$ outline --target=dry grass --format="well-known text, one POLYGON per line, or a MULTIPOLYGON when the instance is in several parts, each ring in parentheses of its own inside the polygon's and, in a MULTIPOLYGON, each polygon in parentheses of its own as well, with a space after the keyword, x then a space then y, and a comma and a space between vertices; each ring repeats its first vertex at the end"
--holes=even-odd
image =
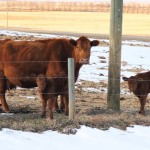
MULTIPOLYGON (((105 34, 109 34, 110 17, 110 13, 92 12, 9 12, 9 19, 8 23, 9 27, 28 28, 32 30, 53 31, 78 32, 81 33, 88 33, 105 34)), ((135 35, 146 36, 150 36, 150 15, 144 14, 124 14, 123 17, 123 35, 135 35)), ((0 26, 2 27, 6 27, 7 25, 7 13, 5 12, 0 12, 0 26)))
MULTIPOLYGON (((41 111, 42 107, 41 101, 39 95, 36 90, 28 90, 30 89, 21 90, 18 89, 10 91, 15 95, 11 96, 7 95, 6 98, 11 110, 18 112, 11 116, 0 116, 0 129, 5 128, 9 128, 17 130, 29 131, 36 132, 42 132, 46 130, 56 130, 60 132, 64 133, 64 130, 68 132, 70 128, 79 128, 81 124, 88 126, 105 130, 109 129, 109 127, 113 127, 125 130, 130 124, 145 125, 150 125, 150 102, 149 97, 146 106, 146 116, 142 116, 138 113, 140 105, 138 99, 132 94, 121 94, 121 111, 114 111, 110 109, 107 109, 107 94, 104 89, 107 88, 107 83, 102 81, 98 83, 87 81, 82 81, 82 85, 78 84, 76 86, 76 111, 75 120, 68 120, 68 116, 61 114, 54 113, 54 119, 49 121, 48 116, 48 111, 47 114, 47 118, 40 118, 41 111), (85 91, 86 87, 91 88, 99 89, 99 92, 93 91, 85 91), (36 98, 30 98, 22 97, 20 96, 33 96, 36 98)), ((121 89, 124 89, 125 92, 128 91, 127 83, 123 82, 121 85, 121 89)))

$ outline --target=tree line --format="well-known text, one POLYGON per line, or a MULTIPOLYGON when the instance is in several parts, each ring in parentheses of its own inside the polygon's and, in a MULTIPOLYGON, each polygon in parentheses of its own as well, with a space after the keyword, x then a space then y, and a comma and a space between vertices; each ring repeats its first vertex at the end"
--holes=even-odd
MULTIPOLYGON (((33 12, 52 11, 66 11, 83 12, 110 12, 110 3, 91 2, 54 2, 46 1, 42 2, 32 1, 0 1, 0 11, 7 11, 24 12, 33 12)), ((139 14, 137 13, 146 14, 150 14, 150 4, 129 3, 128 3, 125 3, 123 6, 123 12, 126 13, 134 13, 139 14)))

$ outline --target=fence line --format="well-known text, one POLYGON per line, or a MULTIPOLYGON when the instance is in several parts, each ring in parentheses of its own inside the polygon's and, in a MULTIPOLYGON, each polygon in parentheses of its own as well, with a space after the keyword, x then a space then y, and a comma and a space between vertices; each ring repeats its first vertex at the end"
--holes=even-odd
MULTIPOLYGON (((6 77, 4 78, 0 78, 1 79, 9 79, 7 80, 12 79, 34 79, 37 77, 18 77, 14 78, 16 77, 12 77, 8 78, 6 77)), ((55 76, 57 77, 52 77, 48 76, 46 77, 39 77, 42 78, 49 78, 47 79, 51 78, 54 79, 52 78, 57 79, 58 78, 59 79, 63 78, 68 79, 68 77, 62 77, 64 76, 60 77, 55 76)), ((145 82, 149 81, 150 81, 150 80, 146 80, 142 79, 144 80, 138 80, 141 82, 147 81, 145 82)), ((119 80, 121 79, 108 78, 111 80, 119 80)), ((130 79, 129 77, 129 80, 136 81, 139 79, 130 79)), ((100 79, 97 77, 98 78, 93 78, 92 76, 92 79, 100 79)), ((91 78, 84 77, 87 79, 91 79, 91 78)), ((76 79, 80 77, 75 77, 76 79)), ((83 80, 82 78, 81 80, 83 80)), ((86 81, 85 79, 84 81, 86 81)), ((121 77, 120 76, 120 78, 121 78, 121 77)), ((92 81, 91 80, 91 82, 92 82, 92 81)))
MULTIPOLYGON (((50 63, 48 62, 53 63, 60 62, 64 63, 68 63, 68 61, 0 61, 0 63, 4 64, 5 63, 50 63)), ((104 68, 105 67, 109 67, 107 66, 109 64, 100 62, 101 60, 97 62, 93 61, 89 61, 91 62, 88 64, 93 64, 97 63, 106 64, 106 66, 102 67, 104 68)), ((143 67, 140 65, 145 65, 150 66, 150 64, 127 64, 129 63, 125 64, 125 66, 132 65, 138 65, 139 67, 143 67)), ((76 63, 80 63, 80 61, 73 61, 76 63)), ((113 64, 121 64, 119 63, 110 63, 113 64)), ((121 65, 124 65, 124 62, 122 62, 121 65)), ((103 60, 105 60, 104 58, 103 60)))

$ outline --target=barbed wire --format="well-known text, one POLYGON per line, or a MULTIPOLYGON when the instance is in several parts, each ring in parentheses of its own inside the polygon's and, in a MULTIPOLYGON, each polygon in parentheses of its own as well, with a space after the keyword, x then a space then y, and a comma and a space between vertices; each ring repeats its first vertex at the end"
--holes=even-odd
MULTIPOLYGON (((18 79, 36 79, 37 75, 36 77, 8 77, 10 78, 5 77, 1 78, 0 76, 0 79, 8 80, 11 79, 17 80, 18 79)), ((64 79, 62 78, 66 79, 69 77, 59 76, 60 77, 56 76, 52 76, 54 77, 48 76, 44 77, 39 77, 41 78, 54 79, 58 79, 56 78, 60 79, 64 79)), ((83 81, 89 81, 86 79, 91 79, 91 77, 85 76, 84 78, 82 75, 82 78, 78 77, 74 77, 74 78, 79 80, 80 83, 83 79, 83 81)), ((150 81, 150 78, 149 80, 145 79, 147 80, 142 79, 144 80, 138 80, 138 78, 136 79, 132 79, 128 78, 128 80, 137 81, 141 82, 141 83, 145 81, 150 81)), ((105 78, 92 77, 93 80, 94 79, 99 79, 99 82, 102 82, 100 81, 104 79, 105 78)), ((124 79, 119 79, 109 78, 109 80, 118 80, 119 81, 124 79)), ((89 82, 93 82, 95 81, 91 81, 89 82)), ((122 78, 121 76, 120 78, 122 78)), ((125 82, 127 82, 126 80, 125 82)), ((77 82, 76 84, 78 84, 77 82)))
MULTIPOLYGON (((23 60, 25 61, 0 61, 1 64, 8 63, 46 63, 53 62, 51 63, 55 62, 54 63, 60 62, 63 63, 61 62, 68 63, 67 59, 66 61, 50 61, 52 60, 46 61, 27 61, 23 60)), ((106 60, 104 59, 100 59, 100 60, 96 62, 97 61, 90 61, 89 64, 94 64, 99 63, 106 65, 108 65, 109 63, 110 62, 106 63, 108 62, 104 63, 102 63, 101 60, 106 60)), ((134 65, 138 65, 141 69, 142 66, 140 65, 145 65, 150 66, 150 64, 127 64, 124 66, 134 65)), ((110 63, 111 66, 111 64, 117 65, 116 64, 120 65, 119 61, 118 63, 110 63)), ((76 63, 81 63, 82 65, 81 61, 73 61, 76 63)), ((103 67, 100 69, 105 69, 105 67, 107 68, 109 66, 104 66, 104 67, 100 66, 103 67)), ((121 61, 121 65, 124 65, 123 61, 122 63, 121 61)), ((88 64, 84 64, 83 62, 83 65, 88 65, 88 64)))
MULTIPOLYGON (((42 95, 60 95, 69 94, 69 92, 55 92, 41 93, 37 92, 39 93, 37 94, 36 95, 40 94, 39 95, 41 94, 42 95)), ((134 97, 141 96, 148 96, 148 94, 146 95, 141 94, 140 96, 140 94, 136 95, 132 92, 124 95, 128 96, 129 95, 133 95, 134 97)), ((17 92, 17 94, 13 93, 14 94, 10 93, 11 94, 7 93, 9 94, 0 94, 0 96, 4 96, 2 95, 9 96, 16 96, 14 95, 18 96, 18 94, 17 92)), ((121 96, 125 94, 122 93, 118 93, 120 94, 110 94, 107 96, 113 96, 120 95, 121 96)), ((32 97, 36 96, 34 95, 30 94, 32 95, 28 95, 21 93, 18 93, 20 94, 21 94, 26 97, 34 96, 32 97)), ((76 97, 76 99, 90 99, 87 97, 88 98, 84 97, 76 97)), ((105 93, 107 92, 103 91, 98 90, 101 92, 96 91, 95 93, 97 93, 102 94, 100 93, 105 93)), ((83 93, 79 93, 79 91, 76 92, 75 90, 75 94, 79 94, 79 95, 83 93)), ((86 92, 91 92, 89 91, 83 91, 86 92)), ((98 98, 92 98, 95 99, 100 99, 98 98)), ((93 92, 95 91, 90 91, 93 92)), ((36 90, 38 91, 38 89, 36 90)), ((10 92, 9 90, 8 92, 10 92)))

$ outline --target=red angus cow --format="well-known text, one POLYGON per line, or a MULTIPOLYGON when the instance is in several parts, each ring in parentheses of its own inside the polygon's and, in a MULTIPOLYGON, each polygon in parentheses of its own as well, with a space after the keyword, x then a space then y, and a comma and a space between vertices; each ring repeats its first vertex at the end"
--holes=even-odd
POLYGON ((146 103, 146 99, 149 92, 150 94, 150 72, 146 72, 144 73, 140 73, 134 76, 128 77, 130 78, 124 77, 123 78, 124 81, 128 81, 128 86, 130 91, 134 93, 134 95, 135 95, 139 98, 141 106, 140 111, 141 114, 144 115, 145 115, 145 112, 144 107, 146 103))
MULTIPOLYGON (((50 40, 45 42, 31 41, 11 41, 6 43, 3 47, 3 48, 0 52, 0 56, 2 56, 0 59, 1 62, 8 62, 6 63, 1 63, 0 66, 0 97, 2 104, 2 106, 5 112, 9 112, 9 108, 6 102, 5 97, 5 95, 6 77, 13 85, 25 88, 30 88, 35 87, 37 86, 36 81, 31 77, 31 73, 36 75, 43 74, 47 76, 45 77, 51 77, 55 76, 58 72, 64 72, 68 75, 68 66, 67 64, 68 58, 74 58, 75 62, 75 70, 77 70, 77 72, 75 72, 75 77, 78 77, 79 69, 84 64, 90 63, 89 62, 90 54, 92 45, 93 46, 97 46, 100 42, 96 40, 90 41, 87 37, 81 36, 80 38, 76 40, 63 38, 55 39, 48 39, 50 40)), ((64 94, 64 96, 62 96, 66 99, 65 108, 65 113, 67 116, 68 112, 68 94, 64 94)), ((49 99, 48 102, 49 104, 49 99)))
MULTIPOLYGON (((5 81, 6 79, 6 85, 2 87, 4 87, 3 91, 4 89, 5 93, 6 91, 17 87, 14 85, 6 78, 5 81)), ((3 55, 2 54, 2 50, 4 46, 7 42, 11 41, 11 39, 6 39, 4 40, 0 40, 0 60, 2 60, 3 55)), ((0 62, 0 68, 2 67, 3 63, 4 62, 0 62)), ((1 78, 1 74, 3 74, 3 73, 0 69, 0 76, 1 78)), ((7 107, 7 104, 4 100, 4 102, 7 107)), ((0 79, 0 80, 1 80, 2 79, 0 79)), ((0 88, 0 90, 1 90, 1 89, 0 88)))

